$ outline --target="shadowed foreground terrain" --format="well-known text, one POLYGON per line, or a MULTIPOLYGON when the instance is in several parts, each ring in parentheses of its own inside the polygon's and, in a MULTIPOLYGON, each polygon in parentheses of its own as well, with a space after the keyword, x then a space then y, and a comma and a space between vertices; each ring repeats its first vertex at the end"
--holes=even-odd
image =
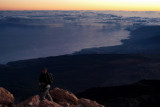
POLYGON ((35 95, 17 104, 14 103, 15 100, 14 95, 4 88, 2 87, 0 87, 0 107, 104 107, 104 106, 99 104, 95 101, 90 100, 88 99, 82 98, 78 98, 72 93, 66 90, 65 90, 58 88, 54 88, 54 89, 50 91, 51 97, 52 97, 54 101, 50 101, 46 99, 41 101, 40 99, 39 101, 39 95, 35 95))
POLYGON ((38 84, 38 78, 40 74, 43 67, 45 66, 48 68, 48 72, 54 73, 54 82, 53 87, 59 87, 70 91, 76 94, 90 88, 95 87, 116 86, 133 83, 143 79, 160 79, 160 55, 154 55, 122 54, 110 54, 98 55, 94 55, 69 55, 53 57, 50 57, 34 59, 10 62, 5 65, 0 65, 0 82, 1 86, 12 92, 17 100, 15 101, 21 101, 29 97, 39 93, 38 84))
POLYGON ((160 97, 160 80, 142 80, 138 82, 132 84, 119 86, 107 87, 102 87, 92 88, 87 90, 83 92, 78 94, 79 97, 83 97, 93 99, 91 100, 95 100, 103 104, 107 107, 159 107, 160 105, 160 101, 159 103, 160 97))

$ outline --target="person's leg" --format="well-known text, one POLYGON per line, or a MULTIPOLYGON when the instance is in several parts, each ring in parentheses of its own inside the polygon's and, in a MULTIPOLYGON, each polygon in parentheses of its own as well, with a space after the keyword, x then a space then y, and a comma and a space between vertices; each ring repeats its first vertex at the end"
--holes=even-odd
POLYGON ((44 100, 44 96, 43 98, 44 94, 43 96, 44 91, 44 87, 42 86, 39 87, 40 91, 40 95, 39 93, 40 97, 40 101, 44 100))
POLYGON ((53 100, 49 92, 48 92, 47 96, 49 101, 52 101, 53 103, 53 100))
POLYGON ((47 90, 48 88, 47 94, 48 100, 52 101, 53 103, 53 100, 49 92, 50 88, 50 85, 47 85, 47 90))
POLYGON ((46 95, 48 94, 49 89, 47 87, 43 87, 43 89, 40 96, 41 100, 40 98, 41 101, 45 99, 46 99, 46 95))

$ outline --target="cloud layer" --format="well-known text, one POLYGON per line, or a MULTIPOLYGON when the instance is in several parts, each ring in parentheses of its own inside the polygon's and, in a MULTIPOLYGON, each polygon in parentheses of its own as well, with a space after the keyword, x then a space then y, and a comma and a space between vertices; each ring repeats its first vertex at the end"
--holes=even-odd
POLYGON ((119 11, 121 12, 111 11, 0 11, 0 50, 2 50, 0 54, 0 63, 4 63, 9 61, 39 57, 54 56, 73 53, 73 52, 78 51, 85 48, 99 47, 121 45, 121 39, 127 39, 129 35, 129 31, 125 29, 134 29, 140 26, 149 25, 160 25, 160 17, 159 19, 160 14, 157 12, 127 12, 119 11))

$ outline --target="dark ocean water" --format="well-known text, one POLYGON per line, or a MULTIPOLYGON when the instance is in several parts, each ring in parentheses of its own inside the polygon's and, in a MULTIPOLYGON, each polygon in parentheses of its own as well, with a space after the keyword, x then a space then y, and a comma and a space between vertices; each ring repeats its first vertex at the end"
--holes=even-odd
POLYGON ((0 11, 0 63, 5 63, 10 61, 26 59, 42 57, 63 55, 66 54, 70 54, 74 52, 85 48, 102 47, 113 46, 122 44, 121 39, 128 39, 131 33, 127 29, 134 29, 139 26, 146 25, 155 25, 160 24, 160 16, 159 12, 127 12, 119 11, 121 12, 111 11, 0 11))

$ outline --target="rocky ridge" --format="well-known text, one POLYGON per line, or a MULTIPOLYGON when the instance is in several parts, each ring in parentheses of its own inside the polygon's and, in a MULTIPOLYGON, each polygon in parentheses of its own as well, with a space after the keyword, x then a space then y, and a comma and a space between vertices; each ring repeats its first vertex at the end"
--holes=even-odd
POLYGON ((13 94, 12 94, 8 91, 5 89, 1 87, 0 88, 0 107, 104 107, 104 106, 99 104, 95 101, 89 100, 90 99, 80 98, 80 99, 76 97, 73 93, 69 92, 69 91, 58 88, 54 88, 54 89, 50 91, 50 93, 54 101, 55 102, 48 101, 47 99, 42 101, 39 100, 39 95, 37 95, 33 96, 26 100, 17 104, 16 106, 14 103, 14 99, 15 101, 13 94))

